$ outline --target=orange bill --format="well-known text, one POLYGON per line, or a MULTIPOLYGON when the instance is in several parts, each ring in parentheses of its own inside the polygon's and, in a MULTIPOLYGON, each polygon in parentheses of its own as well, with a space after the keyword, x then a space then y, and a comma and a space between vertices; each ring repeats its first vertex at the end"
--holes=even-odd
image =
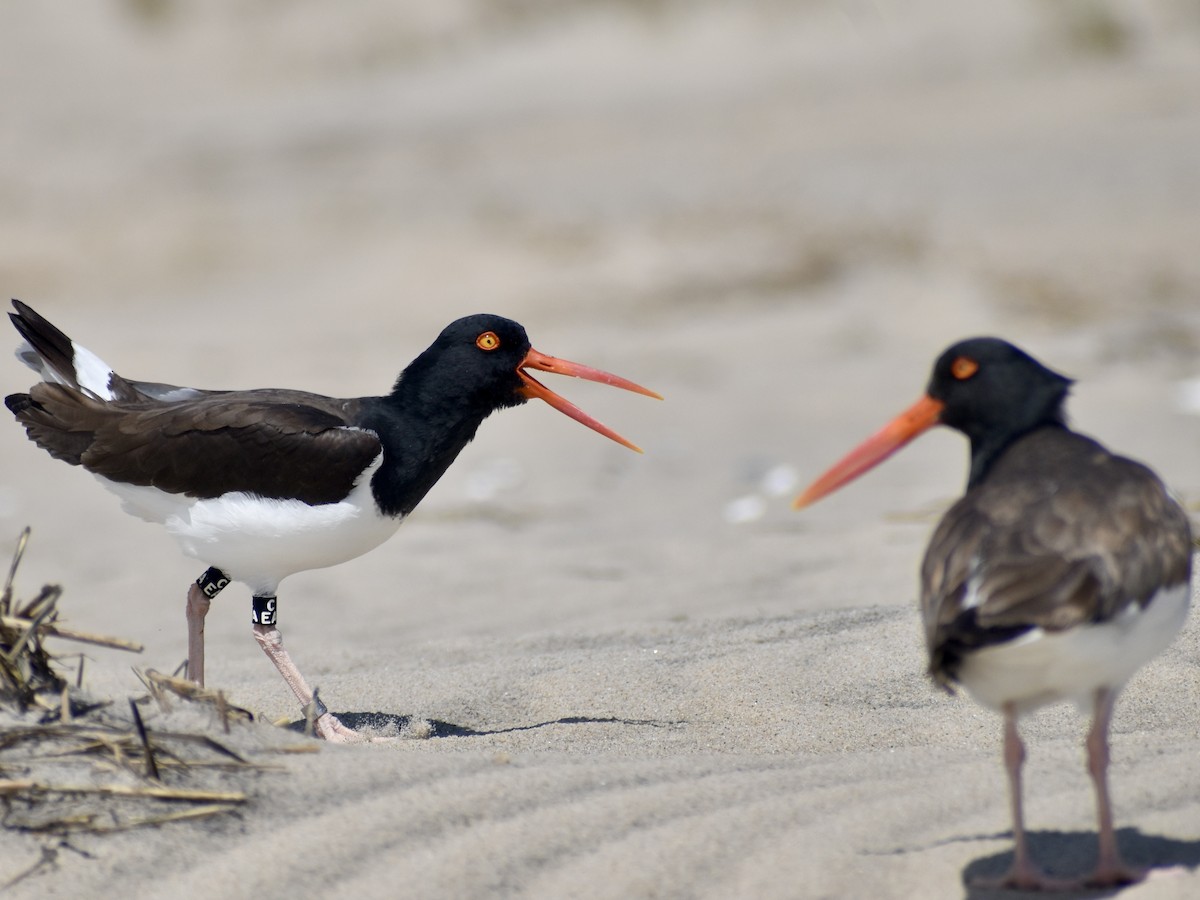
POLYGON ((590 380, 638 393, 657 399, 663 399, 659 394, 628 380, 604 371, 543 354, 531 348, 522 361, 517 371, 524 385, 521 392, 525 397, 541 399, 559 411, 588 427, 626 447, 641 454, 642 450, 530 376, 524 369, 529 368, 590 380))
POLYGON ((804 508, 836 490, 878 465, 922 433, 939 423, 944 404, 928 396, 924 396, 853 450, 810 485, 792 504, 795 509, 804 508))

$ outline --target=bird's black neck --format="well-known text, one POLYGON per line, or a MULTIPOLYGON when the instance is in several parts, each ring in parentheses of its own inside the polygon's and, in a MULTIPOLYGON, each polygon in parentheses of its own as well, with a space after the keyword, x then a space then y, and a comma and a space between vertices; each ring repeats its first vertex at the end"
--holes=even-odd
POLYGON ((960 382, 936 374, 929 387, 929 395, 946 403, 941 415, 942 423, 963 433, 970 440, 971 460, 968 487, 973 487, 985 479, 995 464, 1011 446, 1028 434, 1044 429, 1067 429, 1065 405, 1072 381, 1048 369, 1008 345, 1004 345, 1004 354, 995 368, 985 368, 978 378, 990 379, 981 383, 975 380, 960 382))
POLYGON ((483 420, 500 406, 495 401, 447 389, 418 370, 401 376, 391 394, 366 401, 361 424, 378 434, 383 447, 383 461, 370 482, 378 508, 388 516, 404 516, 414 509, 472 439, 483 420))
POLYGON ((970 468, 967 487, 974 487, 983 481, 1006 451, 1022 438, 1037 431, 1048 429, 1069 430, 1061 411, 1057 416, 1038 423, 1022 430, 1000 431, 990 431, 975 435, 969 435, 971 446, 970 468))

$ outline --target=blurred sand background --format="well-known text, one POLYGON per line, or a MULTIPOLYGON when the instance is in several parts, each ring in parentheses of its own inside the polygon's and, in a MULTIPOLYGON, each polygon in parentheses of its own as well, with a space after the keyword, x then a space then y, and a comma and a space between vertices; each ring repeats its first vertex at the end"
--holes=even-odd
MULTIPOLYGON (((444 0, 433 4, 112 0, 98 4, 0 4, 0 283, 131 377, 211 387, 293 386, 338 395, 379 394, 451 318, 485 310, 521 320, 539 350, 612 370, 663 392, 665 404, 580 382, 553 386, 645 449, 640 458, 534 403, 492 419, 391 544, 338 569, 295 575, 281 589, 281 626, 293 656, 334 711, 380 711, 450 722, 476 734, 324 749, 243 784, 254 800, 240 815, 104 837, 47 838, 0 829, 0 885, 55 848, 57 860, 9 890, 13 897, 416 897, 655 898, 964 897, 963 877, 1003 866, 1010 844, 998 718, 927 683, 915 604, 917 560, 938 513, 963 487, 966 447, 949 431, 926 438, 853 487, 801 515, 789 510, 791 491, 918 396, 935 354, 960 336, 1000 333, 1079 380, 1071 407, 1077 427, 1154 466, 1194 509, 1200 492, 1200 5, 1192 1, 965 3, 444 0)), ((70 624, 145 642, 142 657, 92 651, 86 683, 113 699, 140 691, 129 664, 172 670, 185 654, 183 593, 199 571, 161 531, 128 517, 89 475, 54 462, 11 427, 0 429, 0 541, 34 527, 18 589, 61 581, 70 624)), ((1200 626, 1193 617, 1182 638, 1131 682, 1115 718, 1113 780, 1120 837, 1132 861, 1158 868, 1125 898, 1200 897, 1200 626)), ((1028 819, 1040 858, 1069 873, 1091 865, 1095 827, 1078 717, 1065 706, 1029 718, 1028 819)), ((208 620, 208 682, 270 720, 295 713, 285 687, 251 639, 245 589, 223 593, 208 620)), ((5 392, 26 389, 31 375, 13 360, 4 371, 5 392)))

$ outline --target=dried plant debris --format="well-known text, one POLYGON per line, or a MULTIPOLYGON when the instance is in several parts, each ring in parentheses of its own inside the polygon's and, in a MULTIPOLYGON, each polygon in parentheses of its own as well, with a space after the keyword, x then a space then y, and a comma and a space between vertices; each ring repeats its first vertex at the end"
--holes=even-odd
POLYGON ((82 722, 43 724, 6 724, 0 728, 0 827, 31 833, 62 835, 79 832, 105 833, 231 812, 248 800, 244 791, 218 788, 222 773, 232 770, 260 770, 264 768, 207 734, 148 729, 137 714, 131 719, 106 710, 82 722))
MULTIPOLYGON (((142 648, 133 642, 69 629, 58 620, 59 586, 46 586, 29 603, 14 599, 13 580, 30 535, 28 529, 22 534, 0 600, 0 828, 59 840, 83 833, 98 835, 234 813, 249 800, 244 788, 261 773, 278 767, 251 761, 251 755, 288 749, 294 738, 277 729, 245 727, 255 719, 250 712, 229 702, 223 692, 206 690, 184 679, 150 670, 135 672, 146 692, 123 703, 91 700, 83 689, 81 655, 75 684, 69 683, 60 670, 61 657, 53 656, 44 644, 47 637, 137 652, 142 648)), ((52 854, 31 862, 16 880, 41 875, 56 866, 52 854)))
POLYGON ((193 682, 175 675, 165 675, 152 669, 144 671, 134 669, 135 673, 149 691, 150 696, 164 713, 173 709, 172 697, 188 702, 209 706, 221 725, 224 733, 231 733, 231 723, 252 722, 254 717, 250 711, 229 703, 223 691, 207 690, 193 682))
POLYGON ((0 600, 0 705, 13 704, 21 711, 38 706, 51 710, 57 706, 65 709, 67 684, 52 664, 54 659, 42 643, 47 636, 141 653, 142 645, 116 638, 68 629, 58 623, 57 603, 63 591, 58 585, 45 585, 33 600, 23 603, 14 598, 13 581, 29 539, 31 529, 27 528, 20 535, 0 600))

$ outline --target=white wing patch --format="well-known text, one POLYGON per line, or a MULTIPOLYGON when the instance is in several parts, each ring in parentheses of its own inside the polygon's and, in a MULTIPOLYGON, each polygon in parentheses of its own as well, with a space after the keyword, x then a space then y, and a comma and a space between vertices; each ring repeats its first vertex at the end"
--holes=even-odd
POLYGON ((81 390, 96 399, 108 401, 115 399, 111 391, 110 382, 113 371, 111 367, 88 349, 72 341, 73 351, 73 364, 77 381, 81 390))
POLYGON ((38 374, 44 382, 79 388, 86 394, 93 398, 107 401, 115 399, 111 393, 110 382, 113 371, 111 367, 88 349, 72 341, 73 353, 72 357, 73 377, 56 371, 28 342, 23 342, 16 348, 15 355, 20 361, 38 374))
POLYGON ((961 604, 964 611, 979 607, 983 600, 979 590, 982 581, 980 556, 977 554, 970 559, 969 568, 970 574, 966 584, 964 596, 961 604))

